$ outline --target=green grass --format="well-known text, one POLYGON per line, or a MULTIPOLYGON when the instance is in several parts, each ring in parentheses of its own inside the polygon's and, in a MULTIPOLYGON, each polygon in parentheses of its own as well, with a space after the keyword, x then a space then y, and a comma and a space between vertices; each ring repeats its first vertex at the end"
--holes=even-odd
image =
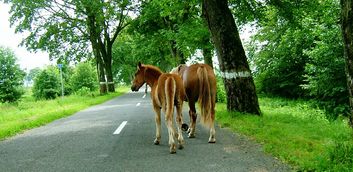
POLYGON ((22 99, 22 100, 17 103, 13 104, 5 103, 7 104, 0 104, 0 140, 7 138, 28 129, 34 128, 51 122, 57 119, 71 115, 77 112, 90 106, 102 103, 108 100, 127 92, 129 88, 127 87, 119 87, 117 92, 104 95, 99 95, 99 93, 84 96, 74 95, 67 96, 63 98, 59 98, 52 100, 45 100, 35 101, 32 97, 30 92, 27 92, 22 99))
POLYGON ((342 118, 332 122, 325 119, 325 115, 323 111, 312 107, 311 103, 303 101, 296 101, 277 98, 269 98, 263 97, 259 99, 261 109, 263 116, 261 117, 233 112, 226 112, 226 104, 217 104, 217 113, 216 117, 219 124, 223 127, 228 127, 237 132, 247 136, 262 144, 265 151, 271 154, 286 163, 290 164, 295 170, 302 171, 353 171, 353 137, 352 129, 348 127, 347 121, 342 118))

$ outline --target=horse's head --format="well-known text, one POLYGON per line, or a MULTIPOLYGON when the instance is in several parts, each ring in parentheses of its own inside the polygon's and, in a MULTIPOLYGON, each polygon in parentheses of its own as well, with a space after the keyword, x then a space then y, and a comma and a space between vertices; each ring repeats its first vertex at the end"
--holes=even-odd
POLYGON ((137 68, 137 70, 134 76, 134 78, 132 82, 131 90, 134 91, 138 91, 142 86, 145 82, 145 67, 140 63, 142 62, 139 62, 137 68))
POLYGON ((185 70, 187 66, 186 64, 180 64, 180 65, 172 69, 170 73, 177 74, 181 75, 185 70))
POLYGON ((184 72, 188 67, 186 64, 183 64, 179 65, 179 66, 172 69, 173 70, 169 72, 171 73, 177 74, 180 75, 183 79, 184 72))

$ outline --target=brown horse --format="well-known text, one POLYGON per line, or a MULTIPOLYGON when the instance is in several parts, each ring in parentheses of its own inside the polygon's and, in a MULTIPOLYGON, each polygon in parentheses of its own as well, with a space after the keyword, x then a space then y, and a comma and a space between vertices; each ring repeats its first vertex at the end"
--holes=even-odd
POLYGON ((189 113, 190 119, 189 138, 195 138, 195 131, 197 115, 196 113, 195 102, 198 101, 200 106, 201 116, 201 121, 205 126, 210 128, 210 132, 209 143, 216 143, 215 134, 215 129, 214 125, 215 113, 216 89, 216 78, 214 73, 212 67, 206 64, 194 64, 189 66, 183 65, 179 65, 177 68, 173 69, 171 73, 176 73, 180 75, 183 80, 184 85, 186 94, 188 99, 189 109, 190 107, 189 113))
POLYGON ((182 134, 182 109, 183 101, 185 97, 185 92, 183 88, 183 84, 182 80, 178 75, 174 74, 164 73, 158 68, 154 66, 150 65, 146 65, 139 63, 137 71, 135 75, 131 89, 133 91, 138 91, 141 86, 146 82, 151 88, 151 95, 153 106, 155 112, 156 132, 156 138, 154 144, 158 145, 160 143, 161 135, 161 108, 165 115, 165 119, 168 130, 169 137, 170 153, 176 153, 176 148, 175 137, 177 137, 179 144, 179 149, 183 149, 184 140, 182 134), (174 106, 176 107, 177 113, 176 119, 177 125, 178 133, 176 133, 173 125, 173 120, 174 106))

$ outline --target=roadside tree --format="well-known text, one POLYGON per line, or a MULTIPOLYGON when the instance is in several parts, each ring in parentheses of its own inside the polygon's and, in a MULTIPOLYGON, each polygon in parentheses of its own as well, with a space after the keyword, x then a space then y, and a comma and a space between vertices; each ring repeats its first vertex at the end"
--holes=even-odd
POLYGON ((239 33, 232 14, 228 6, 227 0, 203 0, 202 3, 203 15, 207 21, 209 30, 210 30, 212 39, 217 51, 219 64, 223 79, 227 95, 227 111, 236 111, 250 113, 258 115, 261 114, 254 83, 243 46, 239 36, 239 33))
POLYGON ((54 99, 59 95, 60 91, 60 84, 59 73, 56 67, 54 66, 49 66, 48 68, 41 71, 36 77, 34 81, 34 85, 32 89, 33 95, 37 100, 40 99, 54 99))
POLYGON ((22 87, 25 74, 25 72, 21 70, 19 65, 17 64, 16 63, 16 59, 15 55, 12 50, 8 49, 9 48, 0 47, 0 102, 14 102, 18 100, 24 93, 24 91, 22 87))
POLYGON ((350 109, 349 122, 350 125, 353 129, 353 21, 352 23, 353 15, 353 0, 342 0, 340 1, 341 7, 341 22, 342 32, 344 43, 345 56, 346 68, 347 82, 349 94, 350 109))
POLYGON ((27 37, 23 39, 21 44, 30 50, 35 51, 40 50, 49 52, 50 57, 63 61, 80 61, 85 58, 90 57, 93 53, 97 66, 100 83, 106 83, 106 78, 108 83, 108 89, 105 84, 100 87, 101 94, 109 91, 113 92, 115 90, 112 72, 112 46, 119 34, 129 23, 130 19, 127 13, 132 12, 137 4, 129 0, 112 1, 90 0, 71 0, 55 1, 39 0, 27 1, 5 0, 5 2, 11 4, 11 15, 10 22, 15 28, 16 33, 29 33, 27 37))
POLYGON ((75 68, 70 80, 71 88, 72 88, 74 92, 84 87, 88 88, 91 91, 95 90, 97 87, 97 75, 94 69, 90 63, 86 62, 80 62, 75 68))

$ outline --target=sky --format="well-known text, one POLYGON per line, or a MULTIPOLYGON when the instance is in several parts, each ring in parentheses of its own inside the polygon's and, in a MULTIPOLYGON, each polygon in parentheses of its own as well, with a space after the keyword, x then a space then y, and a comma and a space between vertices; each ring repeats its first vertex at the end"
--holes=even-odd
POLYGON ((48 53, 44 52, 30 53, 32 52, 27 51, 25 47, 19 47, 19 45, 21 41, 24 37, 23 36, 19 34, 15 34, 14 30, 16 29, 10 27, 9 19, 10 15, 9 14, 10 6, 1 2, 0 3, 0 46, 10 48, 15 54, 17 58, 17 64, 19 64, 21 68, 22 69, 28 71, 33 68, 38 67, 42 68, 45 66, 54 63, 49 61, 49 57, 48 53))

